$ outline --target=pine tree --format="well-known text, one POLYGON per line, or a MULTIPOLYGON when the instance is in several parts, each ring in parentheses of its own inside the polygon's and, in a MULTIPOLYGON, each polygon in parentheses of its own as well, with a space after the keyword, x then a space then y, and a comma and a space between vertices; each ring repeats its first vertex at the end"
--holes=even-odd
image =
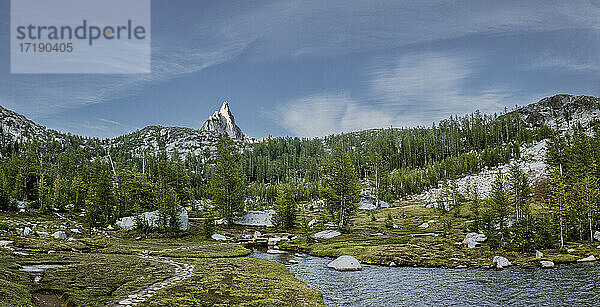
POLYGON ((239 161, 239 154, 237 153, 232 140, 226 136, 222 136, 217 144, 216 161, 214 169, 210 183, 210 187, 212 200, 218 211, 226 220, 229 226, 233 224, 234 214, 243 209, 244 201, 244 183, 241 174, 241 167, 239 161))
POLYGON ((108 165, 104 164, 100 158, 96 158, 92 166, 88 197, 86 209, 86 216, 89 226, 91 227, 107 225, 113 222, 114 218, 114 199, 111 176, 110 170, 108 165))
POLYGON ((508 188, 511 194, 511 199, 514 205, 516 220, 517 223, 523 216, 525 211, 527 211, 527 202, 531 194, 531 190, 529 185, 527 176, 520 168, 518 164, 514 163, 509 168, 508 184, 508 188))
POLYGON ((336 147, 331 154, 331 156, 326 163, 326 175, 323 181, 323 196, 327 201, 330 214, 338 224, 341 230, 345 231, 349 231, 350 225, 350 218, 354 213, 357 205, 360 188, 360 184, 354 167, 347 152, 343 151, 341 147, 336 147))
POLYGON ((492 186, 490 202, 491 208, 495 216, 495 218, 498 224, 500 236, 500 242, 501 246, 504 245, 508 236, 507 222, 511 211, 509 198, 505 184, 505 179, 501 172, 498 172, 492 186))
POLYGON ((548 192, 546 198, 547 203, 553 211, 553 214, 556 220, 558 220, 559 232, 560 248, 564 248, 565 234, 565 217, 568 205, 567 201, 568 197, 568 193, 562 173, 562 169, 559 168, 554 170, 550 175, 548 186, 548 192))
POLYGON ((296 203, 293 190, 291 186, 287 184, 283 184, 279 189, 275 209, 276 207, 275 224, 284 229, 289 229, 295 227, 296 213, 296 203))

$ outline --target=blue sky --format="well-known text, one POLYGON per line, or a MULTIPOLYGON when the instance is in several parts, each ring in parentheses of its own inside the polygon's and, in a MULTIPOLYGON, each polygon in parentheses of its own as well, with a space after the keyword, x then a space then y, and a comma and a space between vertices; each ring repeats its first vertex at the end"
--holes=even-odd
POLYGON ((112 137, 151 125, 181 126, 199 128, 207 117, 219 108, 223 100, 229 101, 239 126, 250 136, 259 137, 270 135, 317 136, 377 127, 429 125, 453 114, 464 114, 478 110, 491 113, 515 106, 527 104, 557 93, 600 95, 600 0, 570 1, 322 1, 194 1, 172 0, 152 1, 152 73, 135 75, 10 75, 9 44, 10 1, 0 1, 0 104, 50 128, 87 136, 112 137))

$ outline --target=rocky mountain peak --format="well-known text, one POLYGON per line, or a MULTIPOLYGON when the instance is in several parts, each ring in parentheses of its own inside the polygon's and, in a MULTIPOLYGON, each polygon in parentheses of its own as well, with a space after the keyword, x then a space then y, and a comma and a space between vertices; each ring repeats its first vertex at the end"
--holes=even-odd
POLYGON ((233 115, 230 109, 229 104, 226 100, 222 105, 219 111, 217 111, 206 120, 203 125, 201 129, 203 131, 209 131, 214 132, 218 134, 227 134, 230 138, 245 142, 252 142, 255 140, 242 132, 242 131, 236 123, 233 115))
POLYGON ((544 98, 537 102, 522 107, 517 110, 526 122, 532 125, 537 126, 543 123, 544 124, 564 130, 574 123, 578 122, 585 125, 600 114, 600 99, 592 96, 579 96, 563 94, 559 94, 553 96, 544 98))

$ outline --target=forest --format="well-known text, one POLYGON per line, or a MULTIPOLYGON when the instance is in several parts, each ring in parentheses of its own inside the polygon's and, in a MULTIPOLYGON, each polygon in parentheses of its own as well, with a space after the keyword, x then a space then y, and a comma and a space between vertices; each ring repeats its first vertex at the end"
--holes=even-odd
POLYGON ((297 205, 323 199, 333 218, 344 231, 351 231, 350 217, 361 193, 370 193, 380 199, 392 203, 464 175, 473 174, 519 158, 521 146, 548 139, 547 163, 550 175, 539 192, 533 193, 526 175, 515 166, 506 174, 498 173, 489 199, 481 199, 477 190, 462 194, 455 191, 455 187, 446 187, 445 199, 435 205, 446 214, 452 214, 454 207, 467 203, 475 222, 474 229, 487 234, 495 246, 526 250, 540 246, 562 246, 565 240, 591 240, 597 225, 600 171, 599 135, 594 127, 589 132, 580 127, 566 134, 544 125, 532 126, 525 123, 517 111, 490 116, 477 112, 461 117, 451 117, 429 127, 376 129, 311 139, 286 137, 245 145, 222 136, 206 156, 170 154, 163 150, 156 152, 132 152, 129 146, 109 146, 103 140, 69 136, 62 142, 12 142, 3 132, 0 136, 2 158, 0 166, 0 210, 17 210, 20 203, 44 213, 58 212, 82 218, 90 228, 111 225, 119 218, 158 209, 165 220, 158 231, 174 231, 178 227, 172 222, 180 207, 212 202, 217 210, 201 210, 208 218, 221 217, 231 222, 235 213, 241 210, 275 208, 278 212, 278 226, 294 228, 297 205))

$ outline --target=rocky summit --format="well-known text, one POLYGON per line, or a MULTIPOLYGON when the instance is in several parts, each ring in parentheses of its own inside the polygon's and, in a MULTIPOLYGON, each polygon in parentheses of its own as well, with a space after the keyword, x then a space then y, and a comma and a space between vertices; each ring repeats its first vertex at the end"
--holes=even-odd
POLYGON ((219 134, 226 134, 231 138, 239 141, 246 142, 253 142, 256 140, 248 136, 242 132, 242 131, 236 123, 227 101, 224 101, 219 111, 217 111, 206 120, 203 125, 201 129, 203 131, 210 131, 219 134))

